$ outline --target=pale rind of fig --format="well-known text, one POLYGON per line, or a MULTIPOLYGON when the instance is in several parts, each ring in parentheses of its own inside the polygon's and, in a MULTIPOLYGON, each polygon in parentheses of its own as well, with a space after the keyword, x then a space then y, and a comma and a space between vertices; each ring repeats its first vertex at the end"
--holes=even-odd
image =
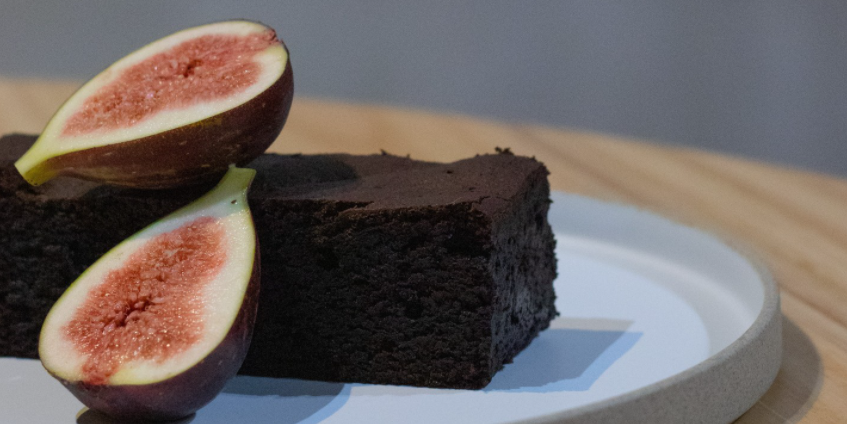
POLYGON ((259 261, 257 239, 245 195, 256 171, 232 167, 215 188, 199 199, 147 227, 114 247, 83 273, 63 294, 47 315, 39 338, 39 355, 45 369, 68 389, 86 406, 122 420, 169 420, 187 416, 211 401, 240 367, 248 350, 255 320, 259 288, 259 261), (216 247, 205 247, 199 242, 209 240, 182 236, 200 225, 209 226, 216 247), (205 269, 191 269, 198 264, 205 264, 205 269), (136 269, 137 264, 154 265, 136 269))
POLYGON ((115 185, 142 188, 166 188, 192 184, 221 177, 230 164, 244 165, 265 151, 279 134, 287 118, 293 95, 292 72, 287 48, 271 28, 251 21, 224 21, 183 30, 149 44, 117 61, 85 84, 66 101, 53 116, 34 145, 14 164, 24 179, 35 186, 61 175, 115 185))

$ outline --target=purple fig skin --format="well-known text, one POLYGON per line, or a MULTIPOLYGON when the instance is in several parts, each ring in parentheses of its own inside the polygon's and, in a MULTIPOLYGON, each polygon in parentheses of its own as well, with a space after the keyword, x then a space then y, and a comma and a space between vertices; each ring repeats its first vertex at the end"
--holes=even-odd
POLYGON ((39 168, 56 170, 55 174, 121 186, 148 189, 163 189, 197 184, 218 179, 225 173, 229 165, 243 166, 262 154, 278 137, 287 119, 293 99, 293 78, 290 60, 288 60, 281 76, 266 90, 242 105, 195 123, 130 141, 86 149, 57 156, 45 161, 39 168))
POLYGON ((257 241, 252 272, 241 307, 231 328, 219 345, 205 358, 189 369, 166 380, 146 385, 94 385, 79 381, 70 382, 55 376, 75 397, 92 410, 96 410, 122 421, 166 421, 180 419, 192 414, 213 400, 226 384, 237 372, 244 360, 251 341, 258 303, 260 284, 260 263, 259 250, 257 241))

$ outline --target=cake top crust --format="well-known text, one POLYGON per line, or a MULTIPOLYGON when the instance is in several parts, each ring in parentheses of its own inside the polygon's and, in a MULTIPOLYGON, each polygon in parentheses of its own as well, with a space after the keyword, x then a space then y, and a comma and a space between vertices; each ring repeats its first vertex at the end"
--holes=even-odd
MULTIPOLYGON (((251 199, 291 199, 344 201, 364 204, 360 209, 377 210, 469 203, 485 214, 495 214, 510 199, 520 192, 529 177, 535 173, 546 177, 547 171, 543 164, 532 158, 513 155, 508 150, 495 154, 481 155, 451 163, 438 163, 419 161, 386 153, 362 156, 345 154, 295 155, 264 154, 247 166, 257 170, 257 176, 250 193, 251 199)), ((13 164, 29 147, 37 137, 29 135, 14 134, 0 137, 0 195, 34 196, 45 201, 95 196, 174 197, 189 201, 207 190, 209 185, 181 189, 150 191, 103 186, 96 183, 61 177, 38 187, 29 186, 15 171, 13 164)))

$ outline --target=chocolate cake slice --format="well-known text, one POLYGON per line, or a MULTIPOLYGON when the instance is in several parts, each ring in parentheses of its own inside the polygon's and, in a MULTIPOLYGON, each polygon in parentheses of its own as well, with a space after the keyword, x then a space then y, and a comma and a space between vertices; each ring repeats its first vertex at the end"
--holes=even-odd
MULTIPOLYGON (((546 168, 534 159, 505 154, 484 155, 448 164, 422 162, 386 154, 369 156, 264 154, 250 165, 259 172, 249 195, 261 246, 262 280, 259 315, 251 348, 241 372, 250 375, 456 388, 482 388, 556 316, 552 283, 555 276, 554 238, 547 221, 549 194, 546 168)), ((210 186, 166 191, 148 191, 114 188, 81 181, 59 178, 39 188, 27 185, 12 165, 34 140, 31 136, 13 135, 0 138, 0 355, 36 358, 37 339, 43 317, 68 284, 108 249, 148 224, 198 197, 210 186)))

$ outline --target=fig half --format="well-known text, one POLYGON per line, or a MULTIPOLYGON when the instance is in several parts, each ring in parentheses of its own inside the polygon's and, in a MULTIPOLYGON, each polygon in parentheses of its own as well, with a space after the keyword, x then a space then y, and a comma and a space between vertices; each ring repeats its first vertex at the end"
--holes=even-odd
POLYGON ((220 177, 230 164, 244 165, 265 151, 279 134, 287 118, 293 95, 292 72, 286 47, 271 28, 250 21, 226 21, 187 29, 158 40, 119 60, 85 84, 64 103, 51 119, 36 142, 15 164, 24 179, 37 186, 61 174, 108 184, 141 188, 165 188, 191 184, 220 177))
POLYGON ((232 167, 215 188, 199 199, 131 236, 108 252, 71 284, 46 316, 39 339, 39 353, 43 366, 86 406, 122 420, 169 420, 187 416, 211 401, 240 367, 248 350, 257 308, 259 285, 259 260, 256 235, 245 195, 256 171, 232 167))

